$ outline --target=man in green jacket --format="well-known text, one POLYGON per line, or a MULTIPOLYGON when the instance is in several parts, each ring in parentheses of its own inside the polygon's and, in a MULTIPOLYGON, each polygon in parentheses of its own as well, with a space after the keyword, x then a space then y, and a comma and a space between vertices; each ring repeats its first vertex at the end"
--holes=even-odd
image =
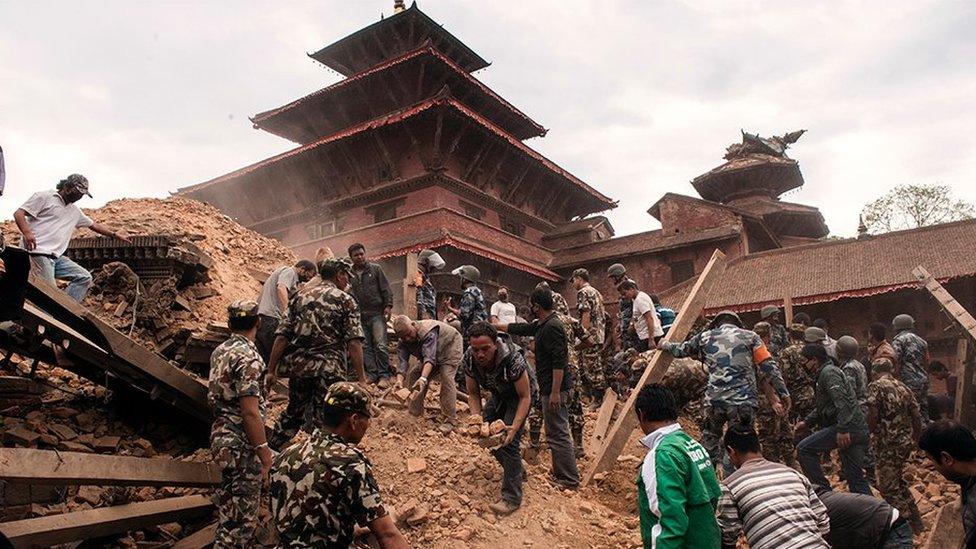
POLYGON ((644 547, 658 549, 693 547, 697 549, 719 549, 721 536, 716 517, 716 511, 721 492, 709 455, 701 445, 683 432, 677 421, 678 413, 672 393, 664 385, 654 383, 642 388, 635 401, 635 408, 644 436, 640 442, 649 449, 637 478, 638 503, 644 547))

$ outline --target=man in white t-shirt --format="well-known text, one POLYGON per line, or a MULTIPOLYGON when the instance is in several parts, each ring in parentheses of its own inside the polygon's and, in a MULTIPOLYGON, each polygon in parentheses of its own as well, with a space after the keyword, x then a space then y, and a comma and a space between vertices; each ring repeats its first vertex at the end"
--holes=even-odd
POLYGON ((515 305, 508 301, 508 289, 503 286, 498 289, 497 295, 498 299, 490 308, 490 322, 496 322, 504 324, 515 323, 517 316, 517 310, 515 305))
POLYGON ((73 174, 58 183, 57 190, 42 191, 32 195, 14 214, 16 224, 22 234, 21 243, 31 256, 32 265, 41 277, 54 286, 56 279, 66 280, 69 284, 65 292, 78 303, 84 300, 92 281, 92 276, 88 271, 63 255, 76 228, 88 228, 97 233, 130 242, 125 231, 117 231, 95 222, 81 211, 75 203, 86 195, 90 197, 87 178, 79 174, 73 174))
POLYGON ((663 336, 663 330, 657 313, 652 300, 648 294, 639 290, 636 283, 632 280, 625 280, 617 287, 620 295, 631 300, 633 304, 633 312, 631 324, 638 337, 638 351, 643 352, 655 347, 657 340, 663 336))

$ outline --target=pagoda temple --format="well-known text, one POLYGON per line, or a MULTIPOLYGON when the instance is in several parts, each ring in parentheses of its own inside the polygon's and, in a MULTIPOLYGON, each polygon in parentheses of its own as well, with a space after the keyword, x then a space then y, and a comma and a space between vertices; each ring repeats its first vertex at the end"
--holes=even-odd
MULTIPOLYGON (((517 294, 526 294, 539 278, 558 282, 561 276, 549 268, 554 252, 544 244, 546 237, 571 220, 613 208, 616 203, 524 143, 525 139, 544 136, 547 130, 472 75, 489 64, 414 4, 309 55, 346 79, 282 106, 259 113, 251 119, 255 127, 296 142, 296 148, 200 184, 180 190, 180 194, 216 205, 245 225, 291 246, 302 256, 311 257, 319 246, 329 246, 339 255, 353 242, 363 242, 371 259, 381 261, 392 283, 406 275, 405 255, 426 248, 436 248, 450 265, 475 264, 481 270, 489 296, 498 285, 508 285, 517 294)), ((443 291, 459 291, 457 281, 443 274, 433 282, 443 291)))

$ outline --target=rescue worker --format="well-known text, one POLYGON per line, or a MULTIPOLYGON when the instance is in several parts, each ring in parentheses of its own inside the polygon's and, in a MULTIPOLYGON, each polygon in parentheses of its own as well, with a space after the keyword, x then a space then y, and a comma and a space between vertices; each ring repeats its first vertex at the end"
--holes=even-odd
MULTIPOLYGON (((789 394, 776 364, 761 338, 754 332, 743 328, 739 316, 731 311, 721 311, 711 322, 708 330, 701 332, 682 343, 660 342, 658 348, 678 358, 689 357, 702 359, 709 371, 709 381, 706 391, 709 407, 703 430, 703 443, 714 464, 722 462, 724 453, 721 443, 725 425, 729 423, 754 426, 758 402, 757 370, 761 372, 773 390, 769 394, 772 408, 778 416, 784 417, 790 406, 789 394)), ((726 466, 726 472, 731 473, 731 464, 726 466)))
POLYGON ((762 308, 760 313, 761 321, 767 322, 770 326, 770 334, 768 346, 770 352, 777 361, 781 353, 789 344, 788 336, 786 328, 781 321, 780 312, 779 308, 774 305, 767 305, 762 308))
POLYGON ((599 407, 603 400, 605 392, 608 386, 602 362, 602 354, 605 343, 605 314, 603 297, 598 290, 589 284, 589 274, 587 270, 581 268, 574 271, 570 280, 577 293, 577 308, 581 324, 587 336, 580 354, 580 364, 583 381, 583 386, 591 401, 590 406, 595 409, 599 407))
POLYGON ((211 449, 214 461, 221 469, 221 481, 217 491, 218 526, 214 538, 215 548, 241 548, 253 546, 253 538, 257 527, 262 482, 267 476, 272 463, 272 454, 266 439, 264 423, 266 418, 265 397, 262 383, 265 372, 265 365, 254 342, 260 322, 257 302, 241 300, 230 304, 227 309, 230 338, 216 348, 211 356, 208 389, 208 400, 214 413, 214 421, 211 428, 211 449))
POLYGON ((403 315, 394 317, 393 326, 399 340, 398 351, 398 381, 415 393, 409 404, 408 410, 412 415, 419 416, 423 414, 424 399, 428 391, 431 376, 435 374, 439 377, 440 385, 439 399, 444 422, 439 427, 443 434, 448 434, 456 427, 457 389, 455 380, 463 354, 462 337, 458 331, 446 323, 432 319, 413 321, 403 315), (410 357, 416 358, 420 364, 410 367, 410 357))
POLYGON ((562 315, 570 315, 568 304, 563 296, 559 293, 552 290, 547 281, 541 281, 536 286, 536 288, 543 288, 552 292, 554 304, 554 311, 562 315))
POLYGON ((453 270, 452 274, 460 278, 462 291, 459 307, 450 309, 459 318, 461 325, 461 333, 465 338, 466 342, 468 338, 467 332, 474 323, 488 320, 488 312, 482 291, 477 285, 481 278, 480 272, 476 267, 469 265, 463 265, 453 270))
MULTIPOLYGON (((617 336, 619 344, 619 350, 623 351, 629 348, 636 348, 638 345, 637 334, 630 331, 631 322, 633 315, 633 298, 627 296, 621 293, 618 302, 618 315, 617 336)), ((621 263, 616 263, 607 268, 607 275, 612 282, 614 288, 620 288, 621 284, 627 281, 634 282, 626 275, 626 269, 621 263)))
POLYGON ((896 334, 892 339, 891 344, 897 358, 897 367, 901 381, 913 391, 919 406, 922 417, 923 426, 928 424, 930 420, 928 413, 928 397, 929 381, 927 373, 928 353, 928 343, 914 332, 914 320, 909 314, 899 314, 892 320, 892 326, 896 334))
MULTIPOLYGON (((764 456, 769 460, 791 467, 795 467, 793 435, 792 427, 787 418, 776 414, 771 405, 771 401, 764 392, 760 390, 757 400, 758 404, 756 422, 756 430, 760 439, 764 456)), ((754 330, 768 348, 773 330, 770 323, 763 321, 754 325, 754 330)), ((760 387, 768 387, 768 384, 764 384, 760 381, 760 387)))
POLYGON ((351 269, 349 259, 325 259, 317 266, 323 282, 317 286, 300 290, 290 302, 284 317, 279 325, 270 360, 268 376, 268 388, 273 387, 277 377, 289 377, 289 399, 287 408, 278 419, 271 436, 270 444, 273 449, 280 449, 301 429, 310 431, 319 425, 321 406, 329 387, 334 383, 345 380, 347 375, 346 358, 352 363, 357 379, 362 383, 367 383, 363 363, 363 332, 360 313, 356 300, 349 294, 339 289, 347 285, 351 269))
POLYGON ((781 352, 778 364, 791 397, 792 404, 789 413, 789 422, 794 424, 815 409, 815 392, 816 378, 804 366, 806 360, 802 357, 803 339, 806 326, 798 323, 792 323, 788 335, 790 344, 781 352))
POLYGON ((316 404, 322 407, 323 424, 306 439, 287 448, 274 459, 269 492, 273 522, 282 547, 311 547, 350 548, 354 546, 355 525, 368 528, 383 549, 402 549, 410 547, 384 504, 370 461, 357 446, 365 436, 373 414, 370 394, 360 385, 347 382, 337 382, 330 387, 323 401, 316 404))
POLYGON ((417 307, 417 320, 437 320, 437 292, 430 279, 430 273, 442 269, 445 265, 443 258, 434 250, 424 249, 418 255, 417 307))

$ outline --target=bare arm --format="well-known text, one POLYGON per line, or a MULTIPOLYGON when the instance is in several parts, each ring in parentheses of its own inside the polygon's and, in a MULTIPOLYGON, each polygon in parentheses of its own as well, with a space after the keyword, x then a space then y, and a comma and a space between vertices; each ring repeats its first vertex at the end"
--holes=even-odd
POLYGON ((354 339, 347 342, 347 352, 354 368, 358 382, 365 384, 366 382, 366 377, 364 369, 363 348, 363 341, 360 339, 354 339))
POLYGON ((373 521, 368 525, 369 529, 376 537, 381 549, 410 549, 410 545, 402 534, 398 529, 391 515, 388 513, 383 516, 373 521))
POLYGON ((94 223, 88 228, 97 233, 127 242, 131 242, 128 235, 125 231, 116 231, 100 223, 94 223))
POLYGON ((643 321, 646 323, 648 336, 653 343, 654 333, 655 333, 654 326, 654 316, 655 314, 653 310, 648 310, 642 317, 643 321))
POLYGON ((267 386, 270 391, 277 377, 278 364, 284 352, 287 342, 286 338, 280 335, 275 338, 270 355, 269 355, 267 379, 267 386))
POLYGON ((288 289, 284 284, 279 284, 276 288, 276 292, 280 310, 285 311, 288 307, 288 289))
POLYGON ((23 209, 19 207, 14 214, 15 222, 23 237, 25 247, 28 251, 36 249, 36 239, 27 221, 27 212, 23 209))
POLYGON ((516 391, 519 397, 519 401, 515 416, 512 424, 513 432, 518 430, 523 425, 531 407, 531 400, 530 385, 527 371, 522 374, 515 384, 516 391))
POLYGON ((465 381, 468 397, 468 403, 471 415, 480 416, 482 415, 481 397, 480 387, 477 381, 472 377, 466 375, 465 381))
POLYGON ((259 400, 257 396, 244 396, 240 398, 240 405, 243 422, 244 431, 252 448, 256 448, 256 452, 262 464, 262 478, 266 477, 271 466, 272 462, 272 455, 267 443, 265 428, 259 410, 259 400))

